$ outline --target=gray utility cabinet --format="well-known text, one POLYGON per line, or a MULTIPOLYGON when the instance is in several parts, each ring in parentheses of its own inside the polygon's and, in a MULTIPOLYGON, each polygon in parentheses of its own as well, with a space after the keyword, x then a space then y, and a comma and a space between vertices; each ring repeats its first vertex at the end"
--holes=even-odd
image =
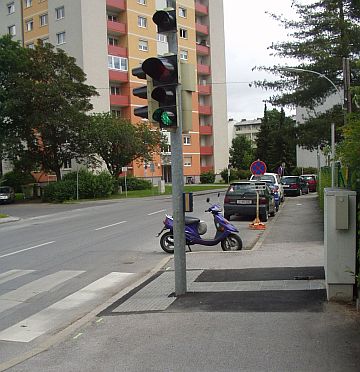
POLYGON ((353 299, 353 289, 355 281, 354 277, 356 262, 356 192, 349 190, 338 188, 325 188, 324 201, 324 259, 325 277, 328 300, 341 301, 341 300, 348 301, 353 299))

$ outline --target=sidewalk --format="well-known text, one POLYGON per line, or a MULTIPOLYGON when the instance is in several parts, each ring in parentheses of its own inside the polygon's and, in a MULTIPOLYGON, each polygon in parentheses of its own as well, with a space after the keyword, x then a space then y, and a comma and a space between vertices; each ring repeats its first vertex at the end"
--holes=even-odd
POLYGON ((317 371, 359 371, 360 361, 360 336, 359 317, 352 306, 327 303, 324 286, 322 217, 318 208, 316 196, 311 195, 295 198, 288 198, 269 229, 265 231, 253 249, 236 252, 200 252, 186 254, 188 294, 178 298, 174 297, 174 263, 172 258, 155 275, 124 296, 118 295, 113 303, 98 314, 92 321, 73 331, 71 336, 9 370, 14 371, 245 371, 317 371))

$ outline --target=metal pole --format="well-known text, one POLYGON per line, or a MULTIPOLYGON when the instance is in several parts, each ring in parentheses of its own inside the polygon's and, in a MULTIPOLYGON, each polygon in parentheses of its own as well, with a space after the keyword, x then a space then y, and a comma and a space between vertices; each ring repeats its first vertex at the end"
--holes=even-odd
POLYGON ((335 124, 333 123, 331 123, 331 155, 332 159, 331 168, 331 187, 334 188, 335 186, 335 124))
POLYGON ((77 200, 79 200, 79 166, 77 166, 77 170, 76 185, 76 192, 77 200))

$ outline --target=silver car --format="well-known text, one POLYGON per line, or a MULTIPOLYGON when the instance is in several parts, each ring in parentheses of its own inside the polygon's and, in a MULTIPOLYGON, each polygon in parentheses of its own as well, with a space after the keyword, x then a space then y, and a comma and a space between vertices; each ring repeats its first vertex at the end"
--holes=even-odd
POLYGON ((15 200, 15 193, 13 188, 9 186, 0 186, 0 203, 13 203, 15 200))

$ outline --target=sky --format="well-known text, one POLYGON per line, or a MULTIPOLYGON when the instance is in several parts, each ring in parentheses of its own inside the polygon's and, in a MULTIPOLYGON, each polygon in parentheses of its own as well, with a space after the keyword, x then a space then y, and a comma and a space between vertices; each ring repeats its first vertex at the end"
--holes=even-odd
MULTIPOLYGON (((264 11, 270 11, 278 14, 282 14, 288 19, 293 19, 295 14, 291 6, 291 0, 223 0, 224 10, 225 46, 226 62, 228 117, 238 121, 245 119, 249 120, 263 117, 264 107, 264 101, 272 95, 272 91, 266 91, 260 88, 250 87, 249 84, 255 80, 274 79, 273 75, 251 70, 255 66, 271 66, 278 63, 292 65, 287 59, 272 56, 267 48, 273 42, 286 41, 288 32, 264 11)), ((287 114, 295 113, 285 109, 287 114)), ((268 104, 268 108, 273 108, 268 104)))

